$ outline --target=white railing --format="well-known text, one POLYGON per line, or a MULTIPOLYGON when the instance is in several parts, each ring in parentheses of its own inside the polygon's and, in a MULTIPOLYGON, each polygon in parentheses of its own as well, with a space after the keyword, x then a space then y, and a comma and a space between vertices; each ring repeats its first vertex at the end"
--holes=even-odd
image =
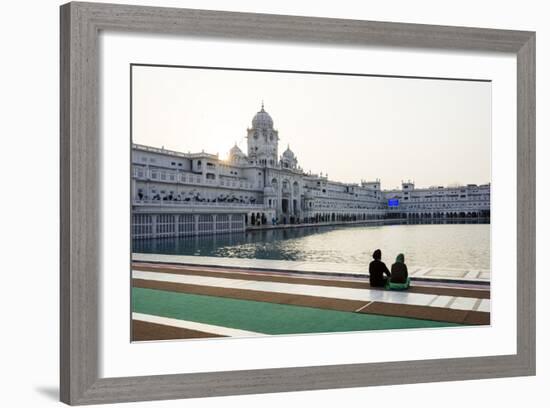
POLYGON ((228 202, 214 202, 190 200, 188 201, 180 200, 182 201, 170 200, 133 200, 133 205, 138 206, 172 207, 197 207, 220 208, 232 208, 255 209, 253 210, 267 208, 264 204, 252 203, 228 202))
POLYGON ((250 190, 257 190, 252 183, 240 180, 239 181, 235 181, 221 177, 217 179, 203 179, 201 174, 188 172, 168 173, 157 172, 155 177, 152 177, 152 172, 149 170, 148 174, 141 174, 135 173, 133 176, 134 179, 142 181, 149 181, 166 183, 181 184, 205 186, 211 186, 243 189, 250 190))
POLYGON ((481 205, 476 205, 464 203, 455 203, 455 205, 436 205, 408 204, 404 204, 399 207, 401 208, 389 208, 389 210, 398 211, 407 211, 411 212, 424 211, 450 211, 479 210, 490 210, 490 203, 484 203, 481 205))

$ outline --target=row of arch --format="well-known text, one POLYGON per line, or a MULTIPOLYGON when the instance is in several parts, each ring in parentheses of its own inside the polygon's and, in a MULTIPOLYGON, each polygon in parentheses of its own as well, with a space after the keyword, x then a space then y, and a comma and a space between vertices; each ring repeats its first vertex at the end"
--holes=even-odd
MULTIPOLYGON (((295 180, 292 184, 292 192, 294 196, 299 195, 300 191, 299 183, 295 180)), ((287 179, 283 179, 282 182, 282 186, 283 190, 290 190, 291 182, 287 179)), ((279 181, 276 177, 271 180, 271 185, 275 191, 278 191, 278 187, 279 181)))
POLYGON ((437 219, 454 218, 485 218, 490 217, 490 210, 482 210, 478 211, 470 211, 448 212, 426 212, 404 213, 395 213, 387 214, 386 218, 403 218, 414 219, 433 218, 437 219))
POLYGON ((267 218, 272 216, 263 212, 259 212, 245 215, 245 221, 246 225, 258 226, 270 224, 301 224, 305 223, 310 224, 336 222, 351 222, 372 220, 393 219, 418 219, 473 218, 486 218, 490 217, 490 210, 481 210, 483 211, 465 212, 461 212, 405 213, 374 214, 360 213, 336 213, 332 212, 322 213, 300 217, 296 215, 283 215, 281 219, 277 218, 267 218))
POLYGON ((317 213, 313 215, 302 217, 297 216, 299 215, 284 215, 280 218, 270 218, 270 215, 262 212, 258 212, 245 215, 245 224, 253 226, 258 226, 270 224, 309 224, 335 222, 344 222, 363 221, 381 219, 385 217, 380 214, 372 214, 362 213, 358 214, 344 213, 317 213))
POLYGON ((337 222, 341 222, 362 221, 380 219, 384 217, 379 214, 355 213, 333 213, 318 213, 314 215, 310 216, 304 217, 305 222, 310 223, 337 222))

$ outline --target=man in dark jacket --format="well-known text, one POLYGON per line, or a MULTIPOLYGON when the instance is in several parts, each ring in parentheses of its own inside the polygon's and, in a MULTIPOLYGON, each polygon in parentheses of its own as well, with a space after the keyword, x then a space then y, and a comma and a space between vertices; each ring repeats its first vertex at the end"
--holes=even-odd
POLYGON ((371 287, 385 287, 387 281, 391 276, 390 272, 386 266, 381 260, 382 254, 380 248, 374 251, 373 256, 374 260, 370 262, 369 266, 370 284, 371 287))

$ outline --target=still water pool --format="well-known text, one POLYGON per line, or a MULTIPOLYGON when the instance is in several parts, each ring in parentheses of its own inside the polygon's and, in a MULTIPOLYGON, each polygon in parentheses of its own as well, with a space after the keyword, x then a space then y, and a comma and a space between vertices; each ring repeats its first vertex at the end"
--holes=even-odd
POLYGON ((490 224, 423 224, 419 225, 349 226, 326 226, 286 229, 254 231, 226 235, 134 240, 132 252, 239 258, 246 258, 356 264, 369 264, 374 249, 381 248, 384 262, 391 264, 398 253, 404 253, 408 265, 413 266, 470 269, 490 269, 490 224))

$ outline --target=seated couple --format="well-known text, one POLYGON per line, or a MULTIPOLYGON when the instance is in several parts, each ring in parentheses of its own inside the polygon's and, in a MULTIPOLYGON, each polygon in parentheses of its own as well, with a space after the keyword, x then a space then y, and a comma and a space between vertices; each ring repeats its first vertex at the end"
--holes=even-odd
POLYGON ((396 262, 391 266, 391 273, 386 266, 381 260, 382 254, 380 249, 376 249, 372 255, 374 259, 369 265, 370 285, 372 287, 383 287, 387 289, 400 290, 408 289, 410 285, 410 279, 408 276, 408 272, 406 264, 404 262, 404 254, 397 255, 396 262))

